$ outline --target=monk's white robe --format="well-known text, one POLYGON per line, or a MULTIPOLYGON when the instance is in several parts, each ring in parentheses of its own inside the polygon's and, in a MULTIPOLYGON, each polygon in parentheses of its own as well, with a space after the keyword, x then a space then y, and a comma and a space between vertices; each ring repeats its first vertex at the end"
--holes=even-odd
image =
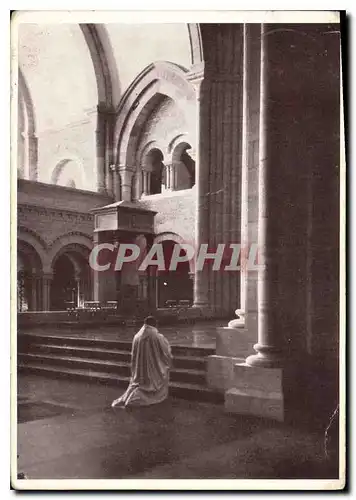
POLYGON ((146 406, 159 403, 166 399, 168 395, 169 381, 169 371, 172 361, 172 356, 170 346, 166 338, 155 328, 149 325, 144 325, 134 337, 132 347, 131 358, 131 378, 129 386, 125 393, 118 399, 113 402, 111 406, 146 406))

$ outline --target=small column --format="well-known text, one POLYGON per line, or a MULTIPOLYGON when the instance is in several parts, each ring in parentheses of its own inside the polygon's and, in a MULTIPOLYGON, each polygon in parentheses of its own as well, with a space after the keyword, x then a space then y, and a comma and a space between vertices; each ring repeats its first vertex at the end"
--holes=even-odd
POLYGON ((79 307, 80 307, 81 295, 81 279, 79 275, 77 275, 75 276, 76 288, 76 306, 79 307))
POLYGON ((175 164, 173 163, 169 165, 169 182, 170 190, 174 191, 176 188, 176 180, 175 175, 176 177, 176 171, 175 164))
POLYGON ((142 172, 143 191, 143 195, 148 195, 149 191, 148 190, 148 172, 144 170, 142 172))
POLYGON ((31 277, 31 311, 36 311, 38 307, 38 280, 39 278, 36 273, 33 273, 31 277))
MULTIPOLYGON (((197 202, 196 215, 195 232, 196 248, 199 249, 202 244, 209 242, 209 206, 207 194, 209 191, 209 179, 207 174, 208 164, 203 156, 206 147, 205 140, 205 121, 208 117, 207 109, 203 101, 206 92, 206 98, 209 98, 209 87, 205 91, 203 76, 193 82, 196 88, 197 102, 197 136, 199 141, 197 155, 197 202)), ((195 270, 194 289, 194 302, 193 307, 202 308, 207 308, 209 304, 208 294, 209 288, 207 267, 205 265, 202 270, 195 270)))
POLYGON ((165 164, 165 188, 166 190, 170 190, 171 188, 170 171, 170 164, 165 164))
POLYGON ((44 273, 42 277, 42 297, 43 301, 42 310, 45 311, 49 311, 50 309, 51 288, 51 284, 53 279, 53 273, 44 273))
MULTIPOLYGON (((93 294, 93 300, 99 302, 101 301, 102 294, 101 277, 101 272, 97 270, 93 269, 92 268, 93 294)), ((94 247, 101 243, 100 238, 100 234, 96 232, 96 233, 93 234, 93 247, 94 247)))

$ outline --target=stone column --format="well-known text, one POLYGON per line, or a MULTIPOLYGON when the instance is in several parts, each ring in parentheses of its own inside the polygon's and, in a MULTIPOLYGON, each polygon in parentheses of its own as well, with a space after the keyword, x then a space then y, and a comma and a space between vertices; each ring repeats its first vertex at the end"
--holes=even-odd
POLYGON ((49 311, 50 309, 51 289, 51 285, 53 278, 53 274, 51 273, 44 273, 42 276, 42 297, 43 303, 42 310, 45 311, 49 311))
POLYGON ((273 51, 269 50, 269 38, 266 34, 266 25, 262 25, 261 36, 261 70, 260 93, 260 131, 259 154, 259 171, 258 192, 259 196, 258 215, 258 246, 260 257, 260 268, 258 272, 258 342, 254 347, 258 353, 247 358, 246 363, 251 366, 273 367, 280 366, 281 358, 281 347, 278 336, 279 330, 271 320, 274 302, 275 289, 277 285, 275 281, 278 256, 278 249, 274 243, 272 236, 275 232, 274 227, 276 222, 271 215, 271 205, 275 203, 271 172, 276 168, 273 158, 269 153, 272 147, 278 147, 276 143, 271 143, 275 131, 269 128, 277 125, 275 119, 270 120, 274 110, 274 104, 269 93, 270 89, 270 73, 275 70, 273 66, 273 51))
MULTIPOLYGON (((107 270, 98 270, 92 269, 92 277, 94 301, 103 302, 117 299, 116 288, 115 258, 115 252, 107 249, 102 249, 97 260, 100 266, 110 264, 107 270)), ((111 241, 108 241, 108 233, 104 233, 105 237, 99 232, 94 232, 93 239, 94 247, 102 243, 110 243, 115 245, 115 237, 111 236, 111 241)))
MULTIPOLYGON (((235 366, 233 387, 226 392, 225 405, 228 410, 238 413, 253 414, 283 420, 295 410, 307 414, 320 390, 310 392, 309 405, 302 406, 308 399, 308 387, 312 382, 313 377, 308 376, 310 363, 307 351, 308 312, 310 305, 308 295, 308 274, 310 270, 307 239, 315 237, 315 219, 322 220, 323 232, 313 242, 313 250, 318 240, 325 244, 329 256, 337 253, 336 239, 332 244, 330 226, 325 231, 325 226, 335 212, 337 193, 337 178, 335 165, 340 149, 335 137, 339 112, 339 82, 335 75, 340 48, 337 39, 332 43, 332 33, 324 33, 329 28, 310 25, 281 30, 279 25, 261 25, 261 57, 258 191, 258 247, 259 255, 257 311, 258 315, 258 343, 254 346, 257 354, 247 357, 246 362, 235 366), (310 214, 308 185, 312 171, 314 188, 316 180, 330 176, 323 190, 315 191, 320 194, 314 197, 312 215, 310 214), (316 176, 315 172, 319 165, 323 172, 316 176), (310 72, 311 63, 315 71, 310 72)), ((322 272, 313 278, 319 292, 313 294, 313 308, 333 286, 336 297, 337 279, 327 285, 320 282, 322 272)), ((335 269, 337 265, 322 267, 318 259, 317 269, 335 269)), ((331 336, 336 327, 327 329, 331 336)), ((322 318, 326 311, 314 317, 322 318)), ((337 318, 336 307, 333 313, 337 318)))
POLYGON ((77 275, 75 276, 76 288, 76 303, 77 301, 76 307, 80 307, 81 293, 81 279, 79 275, 77 275))
MULTIPOLYGON (((209 242, 209 228, 208 201, 207 194, 209 189, 208 170, 209 167, 207 161, 204 162, 204 151, 203 146, 206 146, 204 139, 205 130, 203 131, 201 122, 205 123, 207 116, 207 110, 202 104, 202 97, 205 91, 203 84, 203 75, 200 75, 193 80, 196 89, 197 101, 197 135, 199 143, 197 150, 197 160, 196 164, 197 176, 197 202, 196 211, 195 234, 196 250, 199 250, 201 244, 209 242)), ((202 308, 207 308, 209 304, 208 293, 209 289, 207 267, 201 270, 195 270, 194 289, 194 300, 193 307, 202 308)))
POLYGON ((28 155, 27 157, 29 173, 29 180, 38 180, 38 137, 34 134, 29 134, 27 138, 28 148, 28 155))
POLYGON ((171 180, 170 176, 171 166, 170 164, 165 164, 165 189, 167 190, 171 190, 171 180))
POLYGON ((39 276, 34 272, 31 277, 31 311, 37 311, 39 306, 38 295, 38 286, 39 276))
POLYGON ((106 184, 106 178, 107 174, 106 167, 106 142, 107 144, 106 123, 107 119, 105 110, 102 106, 98 106, 97 111, 97 117, 96 140, 96 150, 97 160, 96 164, 97 172, 97 189, 99 193, 107 193, 106 184))
POLYGON ((149 172, 144 170, 142 171, 143 181, 143 194, 145 195, 149 195, 150 193, 150 180, 151 172, 149 172))
POLYGON ((18 178, 26 178, 26 148, 27 148, 25 132, 21 132, 19 129, 18 133, 17 156, 17 172, 18 178))
POLYGON ((173 191, 176 189, 176 171, 175 164, 173 163, 169 165, 168 175, 169 173, 169 189, 173 191))
POLYGON ((121 186, 122 200, 125 201, 132 201, 131 197, 132 191, 132 182, 133 174, 134 174, 133 170, 132 170, 125 167, 124 168, 120 168, 119 172, 121 181, 121 186))
MULTIPOLYGON (((284 406, 282 380, 283 373, 280 367, 282 361, 279 334, 280 330, 272 318, 276 315, 275 303, 277 284, 275 280, 276 264, 279 260, 273 247, 273 237, 276 233, 273 225, 277 223, 270 214, 271 205, 278 200, 273 199, 275 188, 271 182, 271 171, 276 170, 275 157, 270 155, 271 149, 279 146, 272 140, 275 130, 271 129, 270 114, 274 104, 270 94, 269 77, 273 67, 273 54, 269 49, 269 37, 265 36, 266 30, 265 24, 261 26, 260 95, 259 157, 258 196, 258 245, 260 260, 260 266, 258 272, 258 297, 257 301, 258 317, 258 343, 253 347, 258 353, 247 357, 245 363, 237 363, 234 367, 234 378, 233 387, 228 390, 225 395, 225 407, 229 412, 244 413, 274 418, 278 420, 284 420, 284 406)), ((278 122, 274 121, 274 126, 278 128, 278 122)))
POLYGON ((115 184, 114 173, 108 166, 113 164, 115 162, 114 153, 114 133, 116 118, 116 113, 115 109, 111 108, 107 108, 105 111, 106 117, 106 140, 105 163, 105 181, 106 189, 107 193, 113 197, 117 201, 115 197, 116 195, 116 188, 115 184))
MULTIPOLYGON (((220 244, 240 243, 240 190, 242 151, 242 119, 243 25, 238 24, 217 25, 202 25, 202 36, 211 41, 205 55, 205 67, 200 79, 198 75, 190 79, 197 87, 199 116, 198 120, 197 169, 196 183, 197 197, 196 240, 197 251, 202 243, 208 244, 209 253, 216 252, 220 244)), ((226 263, 222 263, 219 271, 213 270, 211 265, 207 265, 202 271, 197 270, 195 282, 195 306, 208 306, 214 314, 231 313, 239 301, 240 276, 238 272, 223 271, 226 263)))
POLYGON ((115 165, 111 165, 110 169, 111 171, 113 188, 113 192, 115 201, 120 201, 121 199, 121 181, 117 166, 115 165))

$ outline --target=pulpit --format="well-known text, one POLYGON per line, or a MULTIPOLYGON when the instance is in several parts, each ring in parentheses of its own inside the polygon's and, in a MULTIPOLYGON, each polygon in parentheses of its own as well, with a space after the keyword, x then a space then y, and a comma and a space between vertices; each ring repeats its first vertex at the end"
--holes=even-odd
POLYGON ((100 302, 117 301, 118 305, 117 309, 119 314, 123 314, 127 316, 136 316, 138 305, 146 305, 149 310, 155 307, 155 299, 154 280, 152 274, 152 270, 148 267, 146 271, 139 271, 139 266, 142 260, 153 244, 154 236, 154 219, 156 212, 142 207, 139 202, 120 201, 91 211, 95 216, 94 239, 94 249, 98 245, 97 258, 98 265, 94 272, 94 299, 100 302), (139 257, 129 262, 118 262, 118 254, 120 245, 134 245, 140 249, 139 257), (147 284, 145 288, 141 287, 143 282, 147 284))

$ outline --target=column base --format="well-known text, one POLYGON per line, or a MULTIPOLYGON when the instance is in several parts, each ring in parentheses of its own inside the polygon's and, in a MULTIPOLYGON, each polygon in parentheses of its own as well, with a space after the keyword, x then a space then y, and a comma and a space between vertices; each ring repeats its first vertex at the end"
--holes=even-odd
POLYGON ((266 368, 249 366, 245 364, 238 364, 234 366, 234 378, 233 387, 228 390, 225 394, 225 409, 227 412, 269 418, 279 421, 285 421, 285 408, 282 382, 283 376, 283 368, 266 368))
POLYGON ((238 317, 237 318, 232 320, 228 323, 228 327, 231 328, 244 328, 246 323, 245 316, 245 312, 241 309, 237 309, 235 312, 235 313, 238 317))

